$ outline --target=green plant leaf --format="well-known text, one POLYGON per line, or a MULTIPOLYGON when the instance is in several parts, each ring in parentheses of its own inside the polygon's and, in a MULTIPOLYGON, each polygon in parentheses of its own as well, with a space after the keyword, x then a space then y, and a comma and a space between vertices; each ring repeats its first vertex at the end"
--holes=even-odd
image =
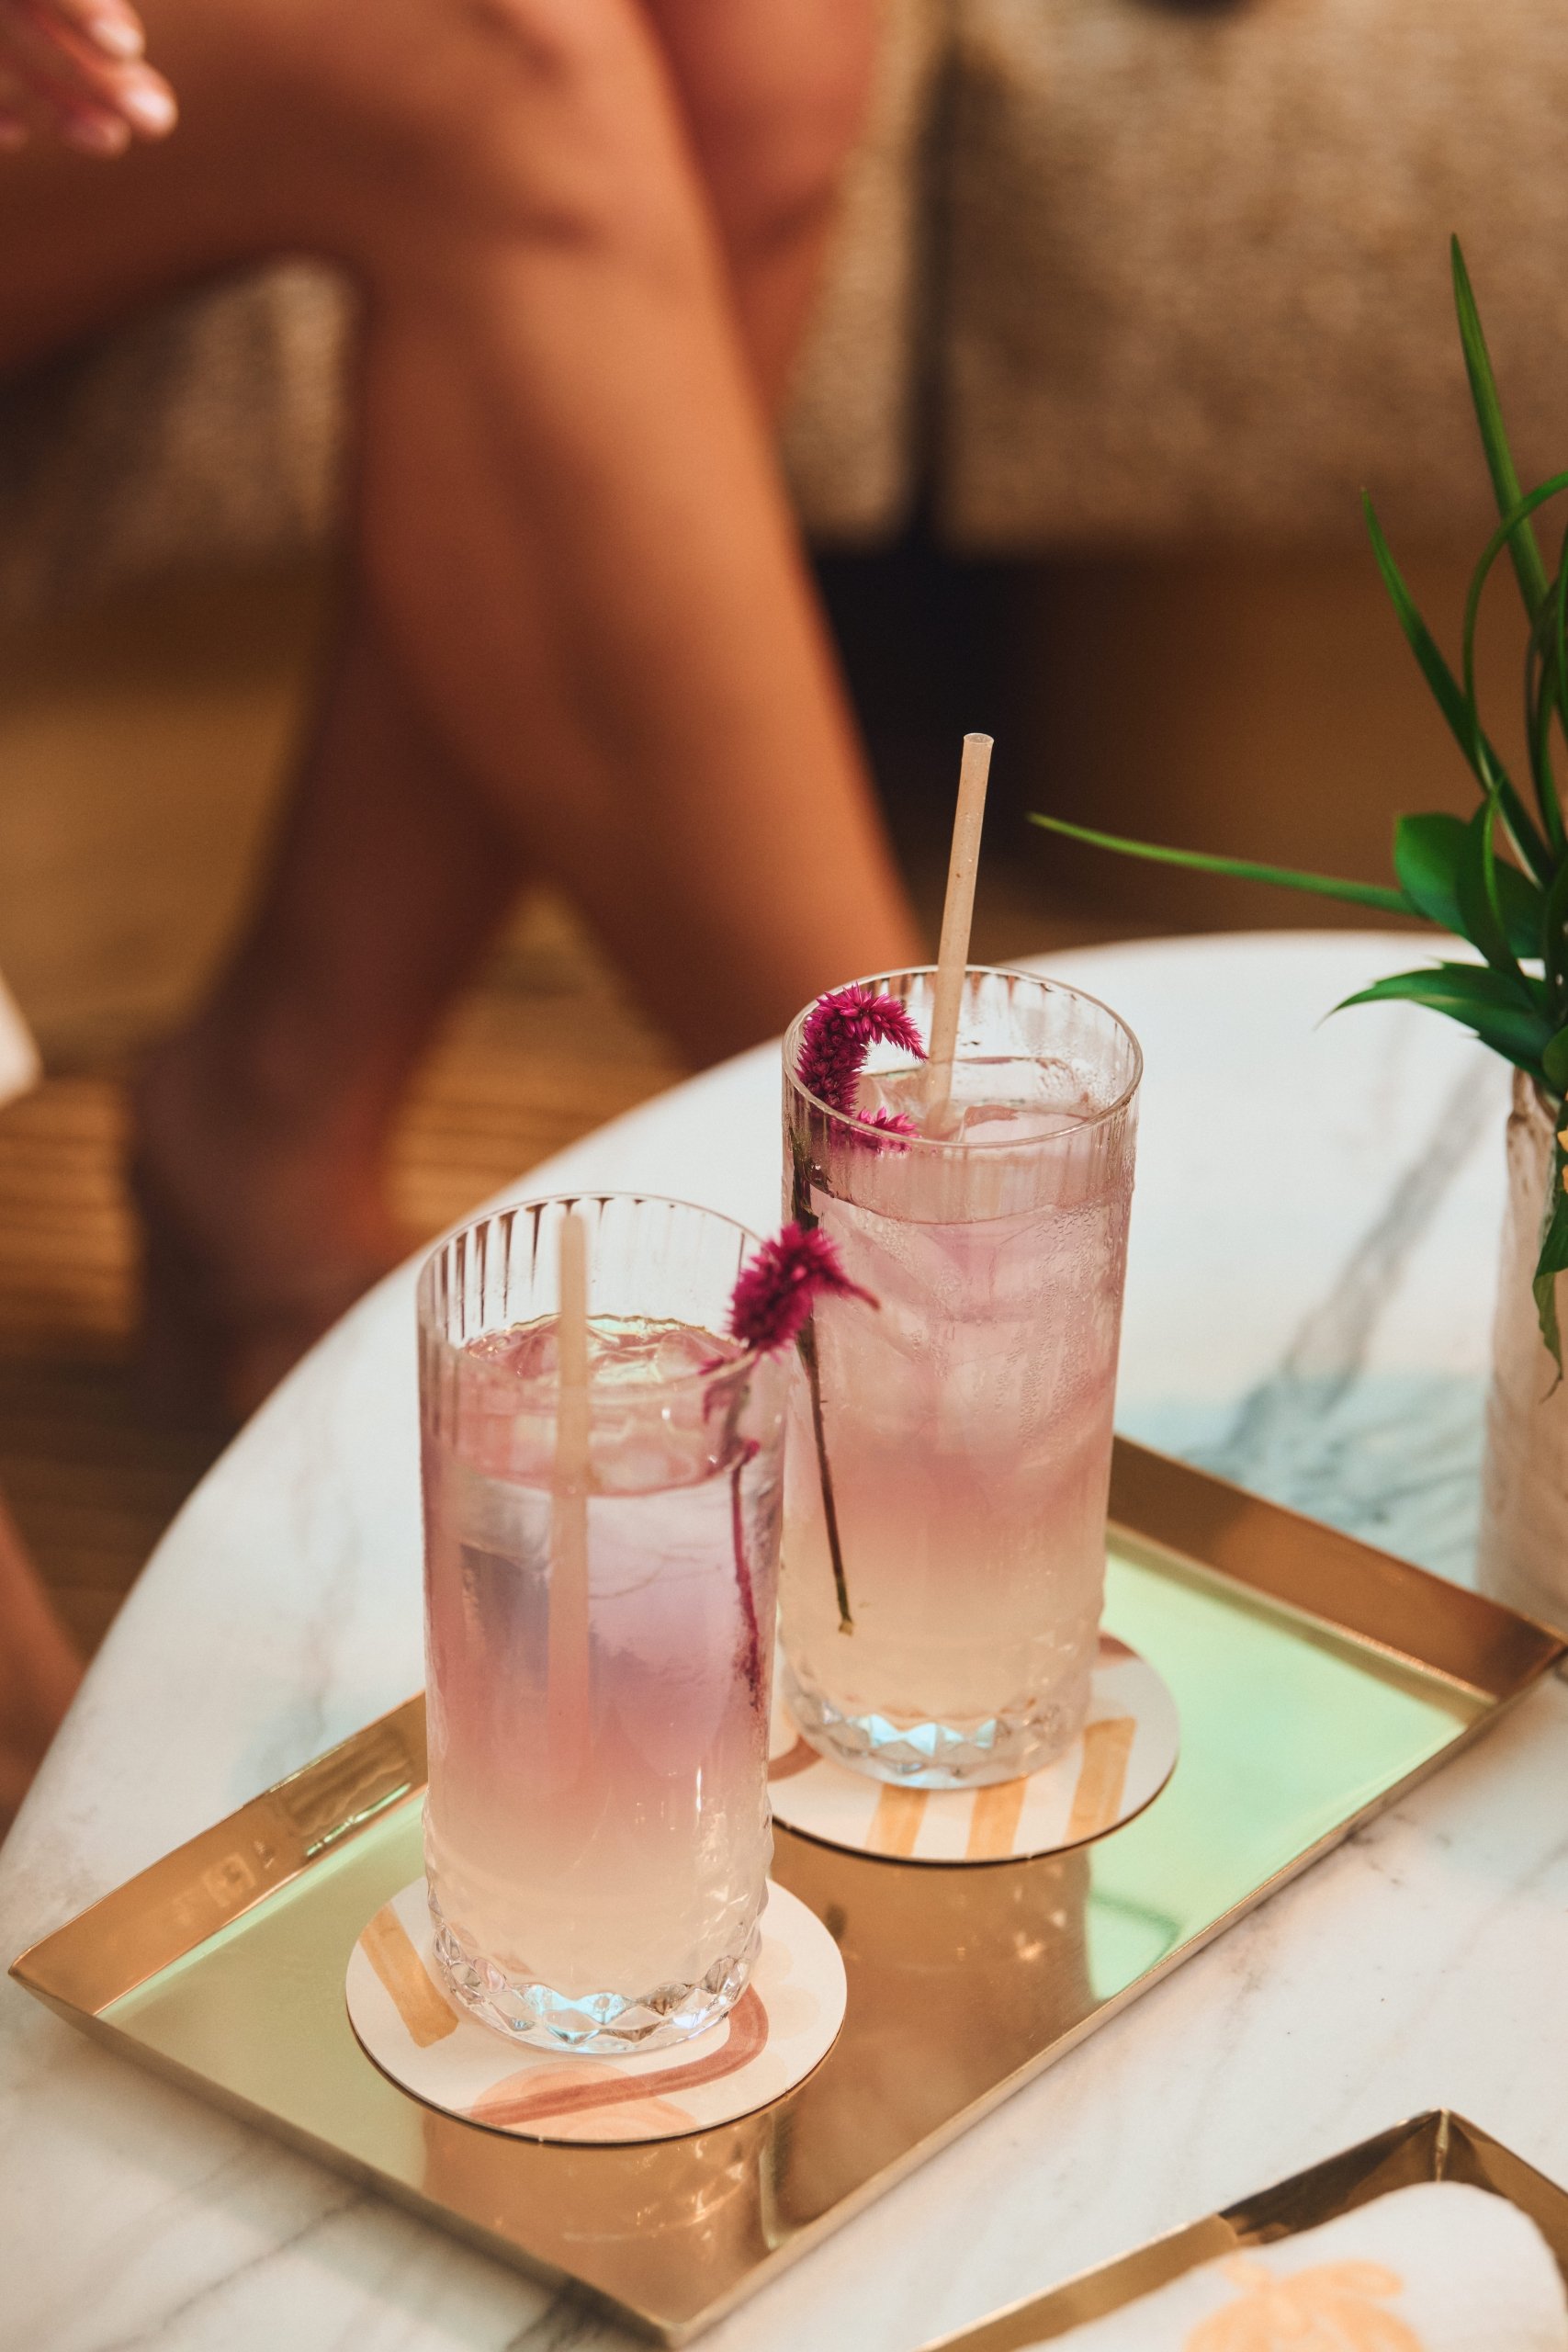
MULTIPOLYGON (((1456 875, 1462 931, 1493 968, 1513 984, 1523 1001, 1546 1008, 1546 985, 1523 974, 1508 932, 1499 878, 1507 869, 1498 865, 1493 835, 1494 811, 1489 805, 1479 809, 1464 830, 1465 839, 1456 875)), ((1539 956, 1543 896, 1536 891, 1534 898, 1535 922, 1526 926, 1526 955, 1539 956)))
POLYGON ((1568 845, 1551 755, 1551 731, 1553 714, 1568 721, 1568 535, 1564 534, 1551 597, 1537 623, 1527 655, 1526 704, 1530 763, 1537 801, 1553 853, 1562 857, 1568 845), (1539 682, 1532 703, 1531 669, 1540 656, 1539 682))
POLYGON ((1547 894, 1517 867, 1499 860, 1495 869, 1506 935, 1515 957, 1539 959, 1542 957, 1546 914, 1547 894))
POLYGON ((1149 862, 1269 884, 1405 917, 1416 915, 1420 911, 1401 889, 1323 876, 1204 853, 1144 842, 1102 832, 1038 812, 1030 812, 1029 821, 1047 831, 1112 852, 1149 862))
MULTIPOLYGON (((1476 632, 1484 589, 1492 569, 1506 548, 1512 548, 1517 529, 1540 509, 1568 490, 1568 471, 1560 471, 1518 498, 1507 511, 1473 569, 1467 594, 1462 632, 1462 694, 1478 752, 1484 746, 1493 763, 1496 756, 1482 737, 1477 711, 1474 651, 1476 632)), ((1542 601, 1531 619, 1531 640, 1543 626, 1551 608, 1551 590, 1543 584, 1542 601)), ((1478 756, 1475 764, 1483 783, 1487 782, 1486 763, 1478 756)))
POLYGON ((1468 762, 1472 760, 1471 717, 1463 692, 1423 619, 1390 548, 1369 492, 1362 492, 1362 505, 1375 559, 1401 627, 1430 689, 1468 762))
MULTIPOLYGON (((1559 1277, 1568 1267, 1568 1192, 1564 1180, 1568 1163, 1560 1135, 1554 1138, 1548 1199, 1543 1207, 1541 1243, 1532 1286, 1542 1339, 1557 1365, 1560 1381, 1563 1371, 1562 1340, 1557 1295, 1559 1277)), ((1555 1117, 1560 1120, 1562 1114, 1560 1105, 1555 1117)))
POLYGON ((1547 895, 1541 933, 1549 990, 1549 1000, 1558 1018, 1568 1017, 1568 859, 1564 859, 1547 895))
POLYGON ((1566 847, 1560 800, 1551 757, 1551 730, 1562 690, 1555 652, 1549 656, 1540 652, 1541 629, 1540 624, 1527 653, 1524 701, 1528 750, 1535 794, 1553 854, 1562 857, 1566 847))
MULTIPOLYGON (((1451 259, 1456 311, 1473 406, 1500 514, 1506 516, 1520 500, 1520 485, 1507 440, 1490 356, 1459 238, 1451 239, 1451 259)), ((1508 544, 1526 611, 1532 624, 1548 590, 1548 578, 1532 526, 1525 520, 1510 529, 1508 544)))
POLYGON ((1551 877, 1554 863, 1544 841, 1513 786, 1502 760, 1478 723, 1476 716, 1422 617, 1389 548, 1370 497, 1363 493, 1363 506, 1376 561, 1403 631, 1448 726, 1483 791, 1495 786, 1505 822, 1525 870, 1544 885, 1551 877))
POLYGON ((1542 1054, 1542 1069, 1547 1084, 1557 1095, 1568 1091, 1568 1025, 1557 1031, 1549 1041, 1542 1054))
MULTIPOLYGON (((1464 820, 1445 811, 1401 817, 1395 823, 1393 858, 1396 876, 1405 894, 1425 918, 1460 936, 1472 937, 1461 910, 1460 878, 1470 832, 1464 820)), ((1498 862, 1495 874, 1503 926, 1508 947, 1517 958, 1542 956, 1547 899, 1540 888, 1516 866, 1498 862)))
POLYGON ((1467 1026, 1491 1049, 1539 1080, 1543 1074, 1540 1061, 1553 1032, 1545 1017, 1521 1000, 1514 984, 1490 967, 1444 964, 1384 978, 1342 1001, 1336 1011, 1364 1004, 1392 1001, 1414 1001, 1467 1026))
POLYGON ((1406 815, 1395 820, 1393 863, 1398 880, 1407 897, 1426 919, 1460 936, 1464 933, 1459 907, 1458 871, 1465 842, 1465 820, 1446 812, 1406 815))

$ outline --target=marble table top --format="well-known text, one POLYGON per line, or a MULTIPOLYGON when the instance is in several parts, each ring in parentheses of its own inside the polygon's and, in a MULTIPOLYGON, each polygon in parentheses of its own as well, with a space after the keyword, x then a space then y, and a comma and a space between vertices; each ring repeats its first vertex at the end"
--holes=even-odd
MULTIPOLYGON (((912 2347, 1434 2104, 1450 2104, 1568 2181, 1568 2083, 1551 2005, 1568 1976, 1568 1686, 1552 1681, 1486 1739, 1230 1932, 715 2331, 712 2352, 910 2352, 912 2347)), ((1473 1543, 1480 1403, 1502 1189, 1503 1070, 1455 1028, 1408 1007, 1323 1015, 1371 976, 1420 959, 1420 943, 1382 934, 1292 934, 1155 943, 1060 956, 1051 966, 1118 1006, 1148 1056, 1120 1408, 1122 1428, 1459 1577, 1473 1543)), ((293 1374, 218 1463, 166 1535, 117 1623, 0 1859, 0 1950, 6 1957, 263 1786, 405 1696, 422 1679, 412 1268, 366 1298, 293 1374)), ((510 2352, 621 2344, 616 2329, 81 2040, 8 1984, 0 1988, 0 2352, 510 2352)), ((777 1221, 777 1054, 761 1050, 706 1075, 579 1144, 514 1190, 633 1186, 686 1194, 769 1229, 777 1221)))

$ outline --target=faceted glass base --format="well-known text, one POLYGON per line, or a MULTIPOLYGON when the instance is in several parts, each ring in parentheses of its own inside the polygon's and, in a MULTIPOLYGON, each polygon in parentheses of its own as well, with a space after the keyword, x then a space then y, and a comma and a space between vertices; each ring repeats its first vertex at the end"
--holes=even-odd
POLYGON ((436 1957, 446 1984, 456 2000, 480 2022, 517 2042, 581 2054, 621 2055, 655 2051, 690 2041, 717 2024, 739 1999, 750 1978, 761 1942, 761 1924, 755 1921, 741 1950, 718 1960, 698 1982, 666 1984, 636 1996, 608 1992, 569 1997, 536 1981, 514 1979, 467 1945, 444 1917, 432 1889, 430 1895, 436 1957))
POLYGON ((987 1718, 952 1722, 893 1719, 876 1713, 852 1713, 841 1709, 784 1665, 784 1691, 789 1713, 801 1735, 826 1758, 869 1777, 897 1785, 933 1790, 973 1788, 1023 1778, 1053 1763, 1082 1731, 1089 1698, 1087 1675, 1067 1697, 1055 1703, 1032 1702, 1016 1711, 1001 1711, 987 1718))

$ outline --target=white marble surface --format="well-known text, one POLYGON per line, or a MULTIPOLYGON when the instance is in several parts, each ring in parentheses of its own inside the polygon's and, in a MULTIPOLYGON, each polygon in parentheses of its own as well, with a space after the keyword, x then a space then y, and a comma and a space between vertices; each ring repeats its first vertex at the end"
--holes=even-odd
MULTIPOLYGON (((1568 2180, 1568 2082, 1554 2007, 1568 1973, 1568 1688, 1554 1682, 1466 1757, 1221 1940, 718 2329, 713 2352, 900 2352, 1427 2106, 1449 2102, 1568 2180)), ((1054 967, 1117 1004, 1142 1035, 1148 1059, 1122 1384, 1122 1425, 1457 1574, 1472 1542, 1479 1400, 1501 1193, 1502 1071, 1455 1029, 1407 1008, 1321 1016, 1356 984, 1417 957, 1388 935, 1297 935, 1143 944, 1060 957, 1054 967)), ((414 1687, 421 1676, 411 1271, 367 1298, 289 1380, 211 1473, 168 1534, 117 1625, 0 1860, 0 1951, 9 1953, 414 1687)), ((0 2007, 0 2352, 436 2352, 619 2344, 616 2331, 85 2043, 6 1984, 0 2007)), ((777 1064, 764 1052, 713 1073, 578 1146, 517 1189, 629 1185, 682 1193, 768 1227, 776 1219, 777 1064)))

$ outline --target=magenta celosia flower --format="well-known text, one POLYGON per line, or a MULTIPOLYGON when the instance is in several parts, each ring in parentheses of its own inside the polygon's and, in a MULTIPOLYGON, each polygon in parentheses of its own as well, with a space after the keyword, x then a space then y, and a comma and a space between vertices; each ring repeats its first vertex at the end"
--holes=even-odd
MULTIPOLYGON (((807 1091, 843 1114, 854 1116, 858 1084, 866 1054, 874 1042, 891 1042, 923 1060, 926 1049, 908 1010, 898 1000, 863 984, 852 984, 818 998, 803 1025, 795 1074, 797 1082, 807 1091)), ((898 1127, 893 1122, 903 1114, 886 1114, 866 1122, 896 1133, 916 1132, 908 1122, 898 1127)))
POLYGON ((880 1109, 863 1118, 864 1125, 885 1135, 896 1137, 919 1136, 919 1131, 914 1120, 904 1113, 880 1109))
POLYGON ((804 1328, 818 1297, 829 1295, 857 1298, 874 1307, 879 1302, 845 1274, 831 1239, 819 1230, 791 1222, 762 1246, 741 1272, 731 1296, 729 1331, 749 1348, 768 1353, 793 1343, 804 1328))

